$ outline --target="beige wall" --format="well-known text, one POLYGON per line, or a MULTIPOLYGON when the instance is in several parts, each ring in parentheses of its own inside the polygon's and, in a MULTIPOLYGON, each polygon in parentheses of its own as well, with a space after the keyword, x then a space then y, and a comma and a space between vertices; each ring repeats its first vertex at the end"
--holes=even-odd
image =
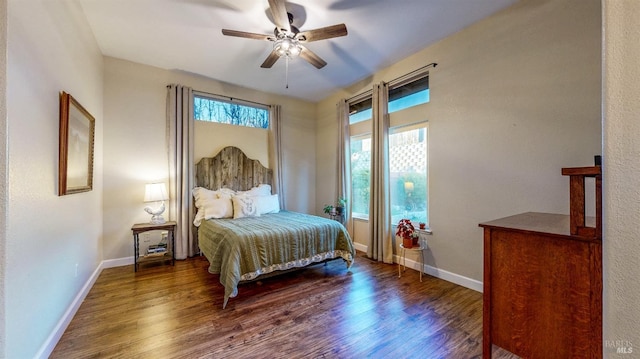
POLYGON ((7 122, 8 192, 6 215, 7 224, 5 278, 6 338, 6 358, 30 358, 35 357, 66 311, 102 260, 102 198, 103 58, 89 28, 81 8, 76 2, 39 0, 8 0, 7 122), (57 193, 59 113, 59 91, 65 91, 73 95, 96 119, 93 191, 59 197, 57 193))
MULTIPOLYGON (((6 324, 5 319, 5 272, 6 254, 5 250, 6 242, 6 218, 7 184, 6 151, 0 151, 0 319, 0 350, 0 357, 6 357, 5 348, 5 340, 6 334, 5 330, 6 324)), ((7 4, 6 0, 0 0, 0 55, 0 86, 0 148, 6 148, 7 135, 6 130, 7 126, 6 119, 6 72, 7 40, 7 4)))
MULTIPOLYGON (((144 184, 150 181, 168 181, 168 172, 165 125, 166 121, 166 84, 177 83, 191 87, 195 90, 267 104, 278 104, 282 106, 284 169, 284 182, 286 190, 286 205, 288 209, 304 212, 312 212, 315 205, 314 191, 316 170, 315 161, 315 104, 286 97, 267 94, 177 71, 169 71, 112 58, 105 58, 105 110, 104 217, 104 259, 115 259, 133 257, 133 248, 130 228, 134 223, 148 222, 149 216, 142 209, 146 206, 143 202, 144 184)), ((262 130, 257 134, 249 130, 241 133, 209 124, 198 124, 195 151, 197 157, 214 155, 217 150, 233 141, 234 145, 246 150, 249 156, 268 163, 266 138, 262 130)))
POLYGON ((640 307, 637 302, 640 297, 640 268, 639 264, 640 248, 639 226, 640 222, 640 187, 637 182, 640 177, 640 104, 640 71, 638 60, 640 56, 640 2, 633 0, 608 0, 603 3, 604 35, 604 90, 603 94, 604 108, 604 180, 604 241, 604 331, 603 336, 605 357, 635 357, 640 349, 640 307), (633 354, 616 354, 619 348, 632 349, 633 354))
MULTIPOLYGON (((469 27, 379 72, 357 84, 334 94, 319 104, 317 149, 318 179, 317 204, 335 197, 335 156, 336 136, 335 105, 339 98, 348 98, 371 88, 372 83, 391 80, 431 62, 438 62, 438 67, 430 71, 431 102, 428 106, 429 134, 430 223, 433 231, 427 255, 427 264, 478 281, 482 281, 482 232, 477 223, 527 211, 568 213, 568 178, 561 176, 561 168, 593 165, 593 156, 601 153, 600 101, 601 97, 600 70, 601 18, 600 2, 596 0, 532 1, 525 0, 469 27)), ((369 235, 356 236, 356 242, 365 244, 369 235)))
POLYGON ((194 154, 194 162, 197 163, 202 157, 212 157, 225 147, 230 146, 241 147, 243 151, 249 158, 259 160, 265 167, 270 167, 268 152, 268 139, 269 131, 265 129, 254 128, 201 121, 196 121, 194 132, 195 143, 194 154), (212 143, 211 139, 216 139, 212 143))

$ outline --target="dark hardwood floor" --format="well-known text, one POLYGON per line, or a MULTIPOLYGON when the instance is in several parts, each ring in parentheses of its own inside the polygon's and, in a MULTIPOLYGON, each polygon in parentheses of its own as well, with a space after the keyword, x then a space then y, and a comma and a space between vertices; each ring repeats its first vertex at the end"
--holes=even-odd
MULTIPOLYGON (((175 266, 144 267, 136 274, 132 266, 104 269, 53 352, 51 358, 391 358, 480 358, 482 334, 482 294, 427 275, 419 282, 417 271, 407 270, 400 279, 396 267, 371 261, 359 254, 353 267, 348 272, 343 261, 334 261, 279 276, 239 285, 239 296, 230 299, 226 309, 222 309, 223 291, 217 276, 207 273, 208 263, 204 256, 176 262, 175 266)), ((514 358, 510 354, 495 350, 494 358, 514 358)))

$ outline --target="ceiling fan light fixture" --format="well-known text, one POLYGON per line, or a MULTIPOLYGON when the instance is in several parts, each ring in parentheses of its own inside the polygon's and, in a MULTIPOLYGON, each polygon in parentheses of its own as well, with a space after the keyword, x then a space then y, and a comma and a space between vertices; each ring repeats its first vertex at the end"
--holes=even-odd
POLYGON ((278 56, 291 58, 299 56, 302 49, 299 43, 296 39, 287 37, 282 37, 277 39, 274 43, 274 50, 278 56))

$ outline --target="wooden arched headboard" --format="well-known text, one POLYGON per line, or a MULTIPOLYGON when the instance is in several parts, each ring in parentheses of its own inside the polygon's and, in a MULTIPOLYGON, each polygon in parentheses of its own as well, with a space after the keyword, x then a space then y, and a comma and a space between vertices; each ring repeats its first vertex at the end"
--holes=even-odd
POLYGON ((215 190, 222 188, 228 188, 238 191, 245 191, 261 184, 267 184, 272 185, 273 171, 265 167, 257 160, 248 158, 239 148, 233 146, 229 146, 222 149, 218 154, 213 157, 202 158, 196 165, 195 172, 195 178, 196 186, 203 187, 208 189, 215 190))

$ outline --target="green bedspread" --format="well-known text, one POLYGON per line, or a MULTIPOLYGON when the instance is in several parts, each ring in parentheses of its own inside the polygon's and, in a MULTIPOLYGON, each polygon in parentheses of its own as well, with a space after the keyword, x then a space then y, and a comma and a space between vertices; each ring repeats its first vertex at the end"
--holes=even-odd
POLYGON ((236 219, 215 219, 203 221, 198 230, 199 247, 210 263, 209 273, 220 274, 220 283, 225 287, 224 308, 229 298, 237 296, 237 286, 240 281, 251 280, 263 274, 304 266, 329 259, 344 258, 349 269, 356 255, 351 238, 342 224, 329 219, 295 212, 283 211, 273 214, 266 214, 259 217, 248 217, 236 219))

